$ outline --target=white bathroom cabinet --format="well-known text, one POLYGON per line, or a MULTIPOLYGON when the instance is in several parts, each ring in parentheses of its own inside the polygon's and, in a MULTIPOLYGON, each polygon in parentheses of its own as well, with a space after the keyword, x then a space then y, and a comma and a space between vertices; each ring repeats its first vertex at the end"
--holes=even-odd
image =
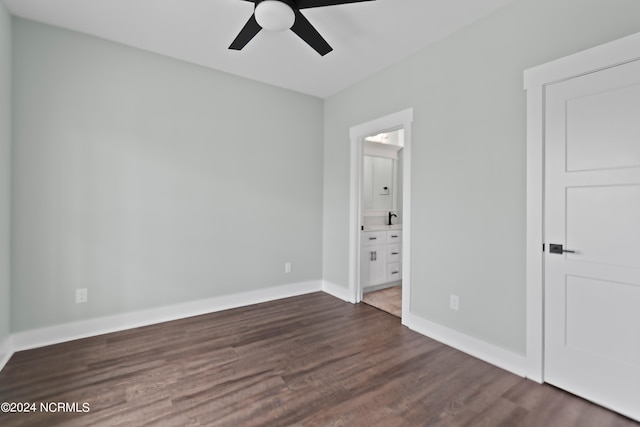
POLYGON ((362 288, 372 287, 401 281, 401 252, 402 230, 387 230, 385 231, 363 231, 361 234, 361 275, 360 279, 362 288))

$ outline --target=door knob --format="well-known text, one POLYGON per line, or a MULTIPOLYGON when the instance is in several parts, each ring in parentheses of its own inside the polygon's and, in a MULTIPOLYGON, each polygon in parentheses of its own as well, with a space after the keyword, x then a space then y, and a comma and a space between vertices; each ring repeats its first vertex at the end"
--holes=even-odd
POLYGON ((571 253, 575 253, 575 251, 573 250, 567 250, 563 249, 563 245, 561 244, 549 244, 549 252, 554 254, 571 253))

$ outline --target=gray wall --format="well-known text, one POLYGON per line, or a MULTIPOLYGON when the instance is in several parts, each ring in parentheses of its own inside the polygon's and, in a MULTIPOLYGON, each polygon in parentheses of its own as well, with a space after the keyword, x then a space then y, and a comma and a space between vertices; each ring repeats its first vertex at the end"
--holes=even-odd
MULTIPOLYGON (((10 235, 10 165, 11 119, 11 66, 12 62, 11 31, 11 17, 3 2, 0 2, 0 348, 10 334, 10 235)), ((4 354, 0 354, 1 361, 4 354)))
POLYGON ((14 76, 13 233, 12 331, 16 332, 66 322, 294 283, 321 279, 323 100, 155 55, 81 34, 14 18, 14 76), (87 287, 89 303, 75 304, 75 288, 87 287), (293 261, 293 273, 285 275, 283 263, 293 261))
MULTIPOLYGON (((519 353, 524 353, 525 115, 522 70, 640 30, 640 4, 635 0, 521 0, 324 101, 313 98, 56 28, 14 18, 14 50, 13 243, 11 303, 11 329, 15 332, 76 320, 321 278, 346 288, 348 279, 349 127, 409 107, 415 107, 413 159, 413 313, 519 353), (78 287, 89 288, 89 303, 76 306, 73 294, 78 287), (450 292, 461 296, 459 313, 447 309, 450 292), (293 274, 283 275, 283 262, 293 261, 293 274), (324 180, 321 160, 324 140, 324 180)), ((8 156, 10 129, 11 24, 0 2, 0 172, 0 233, 8 233, 8 156)), ((0 343, 9 329, 7 236, 0 235, 0 343)))
POLYGON ((521 354, 525 353, 525 119, 526 107, 521 75, 525 69, 639 31, 640 2, 632 0, 520 0, 399 63, 325 100, 325 146, 323 275, 326 280, 346 288, 348 284, 349 127, 410 107, 414 107, 412 182, 413 186, 412 282, 411 310, 416 315, 521 354), (460 296, 460 312, 448 308, 450 292, 460 296))

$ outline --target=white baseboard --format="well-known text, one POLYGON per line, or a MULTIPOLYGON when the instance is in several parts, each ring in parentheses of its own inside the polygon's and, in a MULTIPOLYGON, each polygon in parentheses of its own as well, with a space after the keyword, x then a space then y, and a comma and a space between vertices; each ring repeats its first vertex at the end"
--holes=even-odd
POLYGON ((5 342, 0 342, 0 371, 2 370, 12 356, 13 354, 12 337, 8 336, 4 341, 5 342))
MULTIPOLYGON (((7 338, 4 343, 0 343, 0 371, 15 352, 108 333, 235 308, 321 291, 345 301, 354 303, 353 298, 348 289, 326 281, 317 280, 292 284, 184 303, 64 324, 16 333, 7 338)), ((526 377, 527 368, 526 357, 509 351, 419 317, 412 313, 402 319, 404 325, 417 332, 520 376, 526 377)))
POLYGON ((337 285, 327 281, 322 281, 322 291, 328 294, 345 301, 351 303, 355 303, 354 296, 352 296, 349 289, 337 285))
POLYGON ((322 291, 322 281, 318 280, 297 283, 213 298, 109 316, 15 333, 10 338, 9 348, 12 352, 30 349, 103 334, 205 314, 311 293, 322 291))
POLYGON ((441 325, 422 318, 411 313, 407 316, 403 316, 402 324, 421 334, 468 354, 472 356, 522 377, 527 377, 528 365, 526 356, 518 354, 441 325))

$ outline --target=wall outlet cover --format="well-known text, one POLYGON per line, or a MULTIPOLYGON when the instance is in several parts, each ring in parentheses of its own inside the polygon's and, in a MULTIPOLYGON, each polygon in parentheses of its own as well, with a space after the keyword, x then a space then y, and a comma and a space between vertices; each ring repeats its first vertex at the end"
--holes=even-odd
POLYGON ((450 294, 450 308, 453 310, 459 310, 459 296, 452 294, 450 294))
POLYGON ((88 292, 86 288, 78 288, 80 289, 76 289, 76 303, 86 303, 88 300, 88 292))

